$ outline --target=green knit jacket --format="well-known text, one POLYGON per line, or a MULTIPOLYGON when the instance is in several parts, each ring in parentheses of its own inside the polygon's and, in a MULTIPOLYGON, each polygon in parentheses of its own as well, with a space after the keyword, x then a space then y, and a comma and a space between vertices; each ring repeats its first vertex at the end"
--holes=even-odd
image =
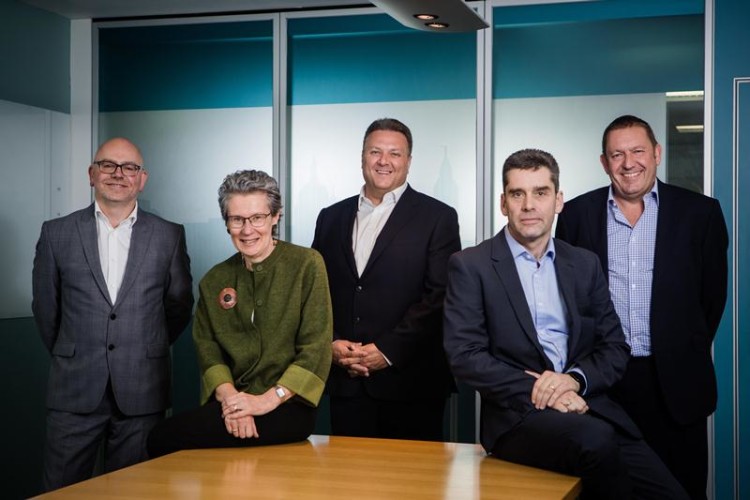
POLYGON ((238 390, 257 395, 278 384, 288 388, 306 403, 316 407, 323 392, 331 365, 332 319, 331 300, 323 258, 314 250, 279 241, 274 250, 263 262, 254 264, 252 272, 246 269, 239 253, 212 268, 199 283, 200 296, 193 327, 193 337, 202 378, 201 403, 206 403, 220 384, 231 382, 238 390))

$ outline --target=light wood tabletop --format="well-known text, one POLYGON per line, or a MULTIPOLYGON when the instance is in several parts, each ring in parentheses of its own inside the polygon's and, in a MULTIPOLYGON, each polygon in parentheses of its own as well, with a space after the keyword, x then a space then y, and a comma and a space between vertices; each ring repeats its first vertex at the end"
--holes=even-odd
POLYGON ((86 498, 131 499, 215 499, 241 498, 264 499, 457 499, 574 499, 580 492, 581 484, 578 478, 510 463, 486 456, 479 445, 468 444, 321 436, 316 435, 301 443, 261 447, 228 449, 186 450, 145 462, 43 495, 43 499, 86 498))

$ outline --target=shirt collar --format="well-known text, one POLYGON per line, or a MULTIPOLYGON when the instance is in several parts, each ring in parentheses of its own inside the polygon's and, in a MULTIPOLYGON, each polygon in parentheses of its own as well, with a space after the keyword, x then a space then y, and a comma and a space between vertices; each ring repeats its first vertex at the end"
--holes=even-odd
MULTIPOLYGON (((138 204, 137 200, 132 212, 122 221, 121 226, 123 222, 127 224, 131 227, 136 223, 137 220, 138 204)), ((108 219, 101 209, 99 203, 95 199, 95 216, 98 218, 103 218, 109 225, 109 221, 108 219)))
MULTIPOLYGON (((648 194, 653 200, 656 204, 657 208, 659 203, 658 184, 658 180, 655 180, 654 184, 652 188, 648 194)), ((608 205, 612 206, 615 202, 612 185, 610 183, 608 194, 608 205)))
MULTIPOLYGON (((398 202, 408 186, 408 183, 405 183, 391 191, 385 194, 383 198, 383 203, 389 203, 394 205, 398 202)), ((358 202, 358 208, 361 208, 363 204, 366 204, 373 207, 373 203, 365 196, 365 186, 363 185, 360 191, 358 202)))
MULTIPOLYGON (((522 256, 526 259, 536 261, 536 258, 512 236, 506 225, 503 231, 504 234, 514 260, 522 256)), ((550 237, 548 243, 547 248, 544 253, 543 258, 548 257, 554 262, 556 254, 554 244, 554 238, 550 237)))

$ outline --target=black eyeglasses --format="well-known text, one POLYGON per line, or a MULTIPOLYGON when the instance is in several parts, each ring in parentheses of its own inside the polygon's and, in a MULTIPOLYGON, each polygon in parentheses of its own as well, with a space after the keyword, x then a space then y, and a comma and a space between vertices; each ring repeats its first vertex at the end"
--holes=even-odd
POLYGON ((127 162, 120 164, 106 160, 92 162, 99 168, 102 173, 109 174, 114 174, 119 166, 124 176, 135 177, 142 168, 143 167, 131 162, 127 162))
POLYGON ((266 224, 266 220, 272 213, 260 214, 256 214, 248 217, 234 216, 227 216, 227 226, 233 229, 240 229, 244 227, 245 221, 249 222, 251 226, 256 227, 262 227, 266 224))

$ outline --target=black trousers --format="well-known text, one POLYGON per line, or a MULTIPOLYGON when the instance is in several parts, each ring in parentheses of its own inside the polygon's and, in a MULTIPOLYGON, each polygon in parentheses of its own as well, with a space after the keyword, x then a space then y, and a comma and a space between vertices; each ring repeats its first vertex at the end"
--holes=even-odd
POLYGON ((361 395, 354 397, 330 397, 331 426, 332 434, 348 436, 437 441, 443 441, 443 420, 446 398, 429 399, 408 401, 386 401, 374 399, 367 395, 361 395))
POLYGON ((313 432, 317 409, 296 401, 289 401, 268 414, 254 417, 259 437, 241 439, 228 433, 222 418, 221 405, 218 401, 213 400, 198 408, 181 413, 158 424, 149 434, 147 444, 148 454, 152 458, 185 449, 243 447, 269 445, 303 441, 313 432))
POLYGON ((656 368, 652 357, 634 357, 630 359, 625 375, 621 380, 610 392, 610 396, 624 408, 641 430, 647 443, 657 454, 694 500, 706 500, 708 462, 707 419, 702 419, 689 425, 681 425, 674 421, 663 401, 663 397, 656 376, 656 368))
POLYGON ((491 451, 492 455, 500 459, 580 477, 583 482, 582 498, 595 500, 606 499, 687 499, 687 495, 680 485, 653 451, 641 440, 625 435, 607 422, 591 414, 561 413, 552 409, 532 412, 518 425, 501 437, 491 451))

